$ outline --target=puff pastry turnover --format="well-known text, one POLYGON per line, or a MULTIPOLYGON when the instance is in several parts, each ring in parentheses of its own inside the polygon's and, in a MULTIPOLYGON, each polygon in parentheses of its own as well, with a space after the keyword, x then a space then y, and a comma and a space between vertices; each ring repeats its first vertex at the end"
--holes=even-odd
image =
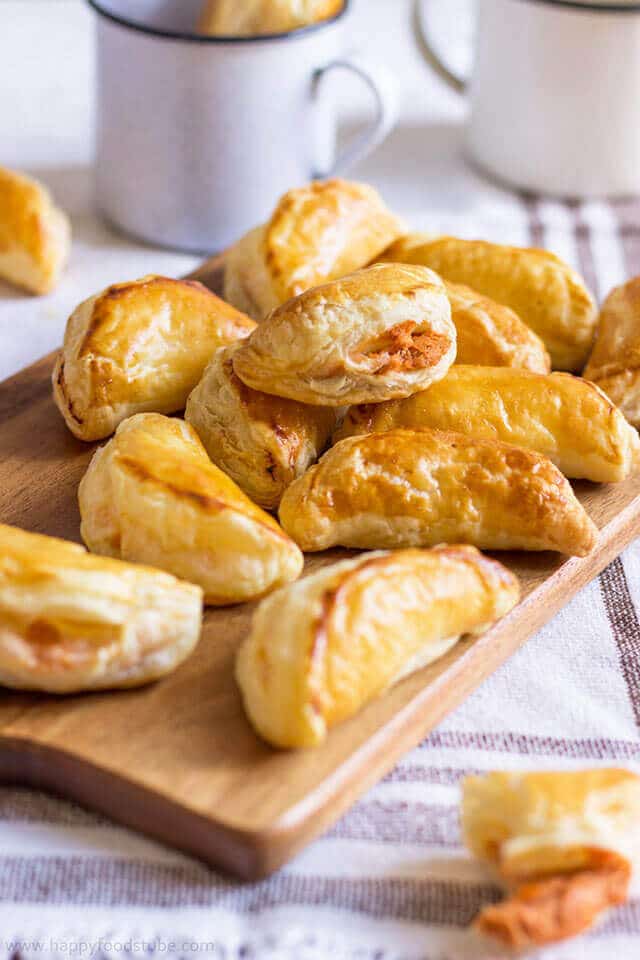
POLYGON ((636 432, 601 390, 592 383, 565 373, 539 374, 509 368, 462 365, 452 367, 446 377, 428 390, 407 399, 375 405, 351 407, 335 438, 399 428, 428 428, 465 433, 477 439, 500 440, 533 450, 547 457, 568 477, 589 479, 595 482, 612 482, 625 480, 640 464, 640 441, 636 432))
POLYGON ((139 414, 121 424, 111 442, 97 451, 79 488, 82 539, 93 552, 159 567, 203 587, 207 604, 222 605, 253 599, 299 576, 304 562, 301 553, 271 517, 250 501, 226 474, 213 465, 193 428, 184 422, 154 414, 139 414))
POLYGON ((54 289, 67 262, 71 243, 71 226, 64 212, 56 207, 47 189, 40 183, 24 175, 0 167, 0 277, 34 294, 45 294, 54 289))
POLYGON ((429 551, 412 550, 366 555, 327 567, 291 586, 283 588, 262 602, 254 616, 251 632, 239 652, 236 672, 248 716, 259 735, 278 747, 309 747, 321 744, 330 728, 346 719, 401 678, 434 661, 455 645, 462 634, 481 632, 516 605, 520 592, 516 578, 498 563, 469 546, 441 546, 429 551))
POLYGON ((463 434, 424 429, 416 430, 395 429, 387 432, 347 438, 334 445, 302 478, 294 482, 283 495, 279 514, 282 525, 304 551, 319 551, 336 545, 368 549, 435 545, 444 542, 466 542, 485 549, 554 550, 580 556, 588 554, 595 544, 598 532, 572 491, 570 484, 552 463, 539 454, 497 441, 477 440, 463 434))
POLYGON ((434 270, 447 280, 456 283, 467 284, 475 290, 511 308, 544 341, 554 368, 569 371, 581 371, 591 348, 597 317, 595 302, 578 274, 556 256, 545 250, 510 247, 489 242, 445 237, 432 239, 418 235, 411 235, 399 240, 383 255, 382 259, 421 264, 434 270))
POLYGON ((240 381, 233 369, 233 357, 238 348, 237 344, 217 351, 206 370, 202 380, 190 396, 186 408, 185 419, 194 427, 213 462, 232 478, 251 499, 267 510, 277 509, 285 489, 314 463, 327 446, 336 422, 336 412, 332 409, 305 405, 252 390, 240 381))
POLYGON ((443 284, 434 273, 422 267, 385 264, 372 267, 308 291, 273 311, 234 355, 234 369, 239 378, 252 388, 314 405, 337 406, 359 402, 375 402, 409 395, 425 388, 445 375, 456 356, 456 334, 443 284))
POLYGON ((584 372, 584 376, 597 383, 622 411, 630 423, 640 427, 640 277, 636 277, 625 284, 613 290, 604 303, 600 314, 596 340, 593 351, 584 372))
POLYGON ((452 312, 452 319, 457 331, 457 352, 456 363, 523 368, 540 373, 550 373, 551 362, 543 342, 511 309, 483 296, 465 285, 444 281, 452 312))
POLYGON ((203 33, 216 36, 253 36, 275 34, 287 32, 328 19, 338 14, 343 6, 345 0, 207 0, 199 22, 199 30, 203 33))
POLYGON ((182 409, 215 350, 249 334, 256 324, 196 282, 175 280, 158 276, 148 276, 136 281, 112 286, 81 304, 68 320, 63 346, 53 373, 54 399, 69 428, 76 437, 87 442, 108 437, 122 421, 134 413, 150 411, 167 414, 182 409))
POLYGON ((475 855, 493 865, 505 881, 518 885, 510 899, 484 909, 475 923, 482 933, 495 937, 507 946, 521 949, 562 939, 584 931, 603 910, 626 900, 633 859, 640 851, 640 777, 624 770, 604 768, 560 773, 492 773, 487 776, 466 778, 463 785, 462 822, 466 843, 475 855))
POLYGON ((81 546, 57 539, 30 533, 0 524, 0 685, 20 689, 64 693, 141 685, 171 672, 190 654, 199 639, 202 613, 202 592, 200 588, 153 569, 92 556, 81 546))
POLYGON ((253 230, 228 252, 225 273, 225 299, 256 320, 261 320, 273 309, 310 288, 344 276, 369 264, 402 232, 399 222, 387 209, 377 192, 370 186, 338 179, 315 183, 284 194, 268 223, 253 230))

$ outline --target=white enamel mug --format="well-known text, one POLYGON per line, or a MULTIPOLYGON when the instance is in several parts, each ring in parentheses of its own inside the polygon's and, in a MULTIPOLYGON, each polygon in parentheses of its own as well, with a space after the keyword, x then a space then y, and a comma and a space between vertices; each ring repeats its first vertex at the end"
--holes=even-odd
POLYGON ((150 243, 196 252, 221 250, 268 216, 278 198, 286 191, 313 178, 344 173, 386 138, 396 119, 394 85, 383 67, 370 65, 348 53, 351 0, 334 19, 283 35, 249 38, 222 38, 197 35, 194 28, 204 0, 91 0, 87 0, 97 13, 97 201, 100 211, 113 224, 150 243), (376 114, 371 126, 346 147, 342 155, 335 158, 338 105, 325 78, 339 70, 355 73, 370 89, 376 114))
POLYGON ((509 184, 532 191, 567 196, 612 196, 640 192, 640 3, 575 0, 478 0, 474 62, 470 80, 454 75, 435 51, 436 38, 431 35, 429 11, 440 0, 416 0, 416 20, 422 47, 432 65, 457 91, 470 93, 470 115, 467 140, 470 157, 484 170, 509 184))

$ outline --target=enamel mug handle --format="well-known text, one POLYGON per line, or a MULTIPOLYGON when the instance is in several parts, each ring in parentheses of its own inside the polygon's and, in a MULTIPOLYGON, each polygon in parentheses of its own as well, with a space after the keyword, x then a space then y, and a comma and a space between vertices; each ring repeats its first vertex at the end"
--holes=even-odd
POLYGON ((314 177, 321 179, 344 174, 367 156, 383 142, 396 124, 399 116, 399 106, 397 88, 394 78, 386 68, 379 64, 374 64, 359 56, 351 56, 334 60, 316 71, 313 78, 314 94, 319 95, 325 78, 332 72, 341 70, 350 72, 360 78, 372 94, 375 107, 375 117, 366 130, 355 136, 332 165, 327 169, 315 171, 314 177))
POLYGON ((427 0, 415 0, 414 11, 414 28, 417 40, 423 55, 428 63, 440 78, 446 82, 453 90, 460 94, 466 93, 469 83, 469 78, 461 76, 452 70, 439 55, 433 44, 431 37, 426 15, 427 5, 427 0))

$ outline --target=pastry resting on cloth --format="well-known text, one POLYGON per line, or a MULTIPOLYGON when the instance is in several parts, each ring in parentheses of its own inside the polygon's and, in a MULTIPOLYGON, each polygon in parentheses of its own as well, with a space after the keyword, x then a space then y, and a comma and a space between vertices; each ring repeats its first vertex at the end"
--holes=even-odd
POLYGON ((595 546, 598 531, 573 493, 570 484, 550 461, 535 452, 498 441, 476 439, 463 434, 425 429, 415 430, 397 429, 386 432, 346 438, 330 449, 315 466, 286 490, 278 512, 283 527, 304 551, 319 551, 335 546, 370 549, 436 545, 443 542, 466 542, 483 549, 553 550, 585 557, 595 546))
POLYGON ((554 368, 569 371, 581 371, 592 346, 597 316, 596 304, 580 276, 560 259, 548 251, 507 246, 476 240, 468 240, 445 236, 432 239, 416 234, 401 238, 380 259, 421 264, 431 268, 446 280, 467 285, 482 294, 513 309, 524 322, 544 341, 554 368))
POLYGON ((479 633, 508 612, 519 600, 519 581, 507 569, 468 546, 440 546, 428 551, 414 550, 372 553, 326 567, 264 600, 254 615, 251 631, 238 653, 236 673, 249 719, 258 733, 273 745, 290 748, 315 746, 323 742, 330 728, 354 715, 367 703, 403 677, 431 663, 456 644, 462 634, 479 633))
POLYGON ((369 185, 335 179, 292 190, 283 196, 268 223, 252 230, 227 253, 224 284, 224 298, 256 320, 261 320, 273 309, 310 288, 341 277, 367 265, 403 232, 399 222, 386 208, 378 193, 369 185))
POLYGON ((112 286, 81 304, 68 320, 63 346, 53 373, 54 399, 69 428, 76 437, 86 441, 102 439, 112 434, 118 424, 134 413, 145 412, 171 413, 183 409, 190 391, 196 386, 213 352, 218 348, 248 335, 256 324, 196 282, 175 280, 158 276, 148 276, 140 280, 112 286))
POLYGON ((640 852, 640 777, 626 770, 601 768, 568 772, 494 773, 481 777, 469 777, 463 782, 462 825, 467 846, 476 856, 494 866, 502 880, 516 889, 504 902, 484 908, 476 921, 477 929, 512 948, 523 949, 556 941, 585 931, 601 912, 626 900, 633 861, 640 852))
POLYGON ((540 373, 550 373, 551 362, 543 341, 520 318, 513 310, 463 285, 445 281, 445 288, 451 305, 452 319, 457 331, 457 352, 456 363, 512 367, 526 369, 540 373))
POLYGON ((33 294, 47 294, 56 287, 69 256, 71 241, 71 227, 66 214, 55 205, 47 189, 37 181, 22 174, 0 167, 0 278, 5 280, 33 294))
POLYGON ((276 34, 292 31, 336 16, 344 6, 344 0, 207 0, 199 22, 199 32, 215 36, 254 36, 276 34))
POLYGON ((194 429, 183 421, 154 414, 139 414, 121 424, 111 442, 96 452, 79 487, 82 538, 92 552, 159 567, 203 587, 207 604, 224 605, 254 599, 298 577, 303 567, 303 555, 272 517, 253 504, 228 476, 211 463, 194 429))
POLYGON ((0 684, 13 688, 63 694, 101 689, 131 687, 150 682, 174 670, 192 652, 200 636, 202 613, 202 589, 154 569, 90 555, 82 546, 51 537, 34 534, 0 524, 0 684))
POLYGON ((376 402, 410 395, 427 387, 445 375, 456 356, 456 333, 451 318, 450 306, 441 280, 427 268, 397 264, 385 264, 368 268, 308 291, 275 310, 262 322, 234 355, 234 370, 241 380, 254 389, 314 405, 337 406, 358 402, 376 402))
POLYGON ((602 306, 594 348, 584 372, 585 377, 596 382, 622 411, 630 423, 636 427, 640 427, 640 277, 636 277, 611 292, 602 306))
POLYGON ((285 489, 314 463, 327 446, 337 421, 336 409, 306 405, 253 390, 242 383, 233 371, 233 357, 239 345, 233 345, 216 352, 198 385, 188 399, 185 418, 195 429, 212 461, 233 479, 252 500, 267 510, 277 509, 285 489))
POLYGON ((399 428, 431 428, 461 432, 477 439, 500 440, 533 450, 548 457, 566 476, 600 482, 623 481, 640 466, 640 438, 621 413, 596 385, 563 372, 545 375, 510 368, 462 365, 452 367, 445 378, 426 391, 403 400, 351 407, 335 438, 399 428))

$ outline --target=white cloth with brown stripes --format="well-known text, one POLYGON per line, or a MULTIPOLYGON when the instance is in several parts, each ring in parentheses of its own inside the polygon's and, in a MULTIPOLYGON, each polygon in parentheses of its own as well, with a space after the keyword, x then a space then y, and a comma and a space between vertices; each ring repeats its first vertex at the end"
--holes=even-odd
MULTIPOLYGON (((480 906, 498 895, 483 867, 470 858, 460 844, 458 821, 459 780, 467 773, 495 769, 568 768, 617 763, 640 771, 640 546, 630 548, 572 602, 323 837, 272 878, 258 884, 237 884, 186 858, 64 802, 13 787, 0 788, 0 955, 30 959, 44 956, 274 958, 285 960, 464 960, 499 957, 499 952, 481 943, 466 928, 480 906)), ((640 269, 640 202, 565 204, 521 198, 486 185, 467 172, 458 177, 455 196, 444 188, 439 201, 417 215, 392 179, 388 181, 384 150, 365 175, 374 180, 419 227, 512 243, 546 245, 580 268, 598 296, 640 269)), ((640 891, 636 886, 631 900, 579 941, 545 950, 544 960, 597 960, 640 957, 640 891)))

